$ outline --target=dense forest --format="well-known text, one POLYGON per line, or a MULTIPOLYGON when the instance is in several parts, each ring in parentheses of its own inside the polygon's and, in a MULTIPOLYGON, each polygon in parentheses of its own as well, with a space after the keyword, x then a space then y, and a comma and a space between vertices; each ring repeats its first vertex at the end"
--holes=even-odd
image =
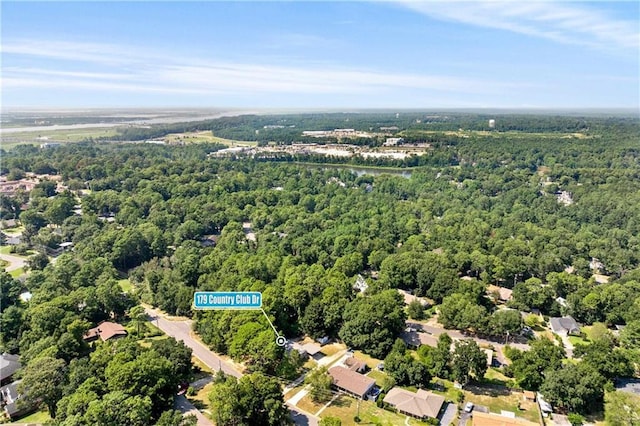
MULTIPOLYGON (((165 146, 145 144, 110 144, 91 141, 44 150, 24 145, 2 153, 2 174, 17 176, 26 172, 60 174, 68 189, 57 192, 53 182, 42 182, 30 193, 1 198, 2 218, 19 218, 24 227, 24 245, 44 252, 67 240, 74 243, 73 251, 60 255, 54 264, 43 254, 29 260, 30 273, 24 283, 2 274, 1 349, 22 355, 25 381, 47 370, 54 379, 41 396, 60 425, 92 424, 102 407, 115 404, 127 412, 129 424, 171 424, 170 391, 189 375, 187 350, 175 341, 143 348, 136 344, 86 346, 81 337, 88 328, 107 318, 125 318, 140 300, 170 313, 193 317, 195 329, 210 348, 244 363, 249 371, 290 379, 296 377, 301 361, 275 344, 271 328, 260 312, 193 311, 193 291, 262 291, 264 310, 286 336, 329 336, 392 364, 417 362, 394 343, 407 319, 399 288, 427 297, 437 305, 442 325, 480 335, 501 335, 510 321, 485 294, 490 283, 513 289, 511 307, 527 312, 536 309, 549 316, 569 314, 582 324, 627 325, 621 337, 585 348, 578 366, 562 364, 560 355, 540 342, 529 352, 512 351, 510 373, 524 389, 546 389, 551 395, 579 375, 601 391, 614 377, 633 375, 640 357, 640 122, 629 118, 404 114, 399 115, 246 116, 148 129, 123 129, 119 140, 144 140, 171 132, 206 129, 226 138, 288 143, 300 140, 301 131, 345 127, 367 130, 392 125, 409 134, 426 135, 423 130, 432 131, 430 153, 418 164, 376 159, 378 166, 411 166, 409 178, 388 173, 358 175, 345 167, 331 167, 331 159, 314 157, 267 159, 209 157, 222 145, 165 146), (457 129, 486 130, 487 118, 496 118, 495 132, 464 137, 443 133, 457 129), (362 296, 352 287, 359 273, 366 278, 370 288, 362 296), (134 285, 134 291, 123 295, 116 280, 126 274, 134 285), (599 362, 604 352, 620 357, 611 369, 599 362), (28 304, 17 298, 24 290, 34 294, 28 304), (598 283, 593 272, 609 277, 607 283, 598 283), (547 367, 563 373, 544 375, 547 367), (324 162, 323 168, 300 162, 324 162), (267 124, 286 127, 269 130, 267 124), (83 214, 73 213, 79 203, 83 214)), ((427 369, 414 364, 411 375, 398 374, 398 382, 412 383, 447 374, 470 381, 469 368, 437 366, 438 350, 418 352, 427 369)), ((603 404, 603 392, 584 396, 579 403, 560 396, 553 402, 583 413, 603 404)))

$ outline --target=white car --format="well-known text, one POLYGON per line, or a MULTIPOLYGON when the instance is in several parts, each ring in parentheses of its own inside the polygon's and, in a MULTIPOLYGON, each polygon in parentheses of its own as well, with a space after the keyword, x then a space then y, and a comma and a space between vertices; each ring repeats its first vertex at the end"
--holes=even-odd
POLYGON ((469 413, 473 410, 474 406, 475 405, 471 402, 467 402, 464 408, 464 412, 469 413))

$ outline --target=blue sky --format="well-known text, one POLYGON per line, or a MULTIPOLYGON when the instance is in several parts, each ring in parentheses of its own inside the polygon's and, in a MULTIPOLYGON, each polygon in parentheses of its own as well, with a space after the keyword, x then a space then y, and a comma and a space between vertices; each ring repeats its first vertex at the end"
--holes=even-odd
POLYGON ((640 108, 640 4, 634 1, 581 2, 549 1, 483 1, 461 2, 448 1, 220 2, 2 2, 2 107, 153 107, 330 108, 640 108))

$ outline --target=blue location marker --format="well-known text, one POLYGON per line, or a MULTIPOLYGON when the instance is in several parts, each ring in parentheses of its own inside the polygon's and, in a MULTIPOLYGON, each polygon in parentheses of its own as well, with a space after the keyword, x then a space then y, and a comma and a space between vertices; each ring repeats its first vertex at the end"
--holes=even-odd
POLYGON ((195 309, 261 309, 262 305, 262 294, 259 292, 195 292, 194 297, 194 305, 195 309))

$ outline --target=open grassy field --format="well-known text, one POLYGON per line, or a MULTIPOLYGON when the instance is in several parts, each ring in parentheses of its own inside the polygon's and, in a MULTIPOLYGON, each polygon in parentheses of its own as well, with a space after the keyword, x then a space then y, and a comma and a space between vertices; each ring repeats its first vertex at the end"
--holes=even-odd
POLYGON ((65 143, 78 142, 87 138, 110 137, 114 136, 118 133, 116 128, 88 128, 86 129, 56 130, 57 129, 13 133, 3 136, 1 143, 3 149, 9 149, 20 144, 30 144, 39 145, 43 143, 65 143))

